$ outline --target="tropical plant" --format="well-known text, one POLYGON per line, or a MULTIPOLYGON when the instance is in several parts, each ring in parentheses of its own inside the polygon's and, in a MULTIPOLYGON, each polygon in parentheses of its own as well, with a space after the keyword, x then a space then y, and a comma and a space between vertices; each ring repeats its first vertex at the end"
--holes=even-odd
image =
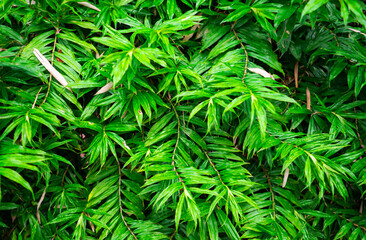
POLYGON ((366 74, 366 4, 358 0, 273 0, 219 1, 205 0, 104 0, 84 2, 73 0, 1 0, 0 8, 0 239, 349 239, 366 239, 366 220, 363 208, 366 190, 366 164, 364 140, 366 136, 365 78, 366 74))

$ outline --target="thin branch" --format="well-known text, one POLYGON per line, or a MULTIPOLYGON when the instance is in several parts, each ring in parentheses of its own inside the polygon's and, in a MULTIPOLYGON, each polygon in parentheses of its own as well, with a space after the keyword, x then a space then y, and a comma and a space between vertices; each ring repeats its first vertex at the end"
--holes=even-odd
POLYGON ((170 37, 169 37, 171 41, 172 39, 172 41, 177 47, 178 51, 183 55, 184 55, 180 49, 180 46, 178 44, 174 43, 176 42, 170 37))
MULTIPOLYGON (((334 40, 335 38, 336 44, 339 48, 339 43, 336 35, 332 30, 324 26, 321 26, 319 27, 327 30, 329 30, 329 31, 333 36, 334 40)), ((351 30, 350 27, 349 29, 351 30)))
POLYGON ((46 186, 37 205, 37 210, 36 214, 39 224, 41 224, 40 214, 39 213, 39 209, 41 205, 41 204, 43 201, 46 193, 47 187, 48 186, 46 186))
MULTIPOLYGON (((360 143, 360 146, 364 149, 365 149, 365 145, 364 147, 363 142, 361 136, 359 132, 358 119, 355 119, 355 126, 357 137, 360 143)), ((356 115, 356 108, 354 108, 354 111, 356 115)))
MULTIPOLYGON (((60 29, 56 29, 56 31, 54 39, 53 47, 52 52, 51 63, 52 67, 54 63, 54 58, 56 46, 57 40, 57 34, 62 30, 60 29)), ((48 85, 48 86, 45 98, 44 99, 40 106, 41 107, 45 102, 48 97, 51 85, 52 78, 52 74, 50 74, 48 85)))
POLYGON ((358 224, 347 218, 340 214, 335 211, 329 206, 328 205, 324 197, 323 196, 323 200, 326 207, 329 208, 330 211, 334 214, 343 219, 344 219, 349 222, 353 224, 353 226, 354 226, 361 229, 362 231, 366 233, 366 228, 362 226, 361 226, 358 224))
POLYGON ((246 76, 248 68, 248 54, 244 45, 240 39, 239 38, 235 30, 236 29, 232 29, 234 34, 239 42, 240 42, 240 44, 244 51, 246 57, 245 62, 244 72, 243 74, 242 81, 244 84, 244 80, 246 76))
POLYGON ((18 228, 18 224, 15 224, 9 232, 8 232, 6 240, 7 238, 8 240, 15 229, 17 226, 18 228))
POLYGON ((119 207, 120 215, 124 223, 124 224, 131 234, 135 240, 137 240, 138 239, 128 224, 123 214, 122 202, 121 191, 122 179, 121 172, 121 168, 119 163, 117 159, 118 170, 119 176, 119 185, 118 189, 119 203, 119 207))
POLYGON ((230 189, 228 187, 223 181, 221 177, 221 175, 217 169, 209 156, 205 150, 204 152, 211 165, 214 169, 218 176, 220 181, 224 187, 225 186, 230 192, 230 189))
POLYGON ((268 170, 261 165, 262 168, 265 174, 265 176, 268 182, 270 191, 271 192, 272 206, 273 210, 274 220, 276 219, 275 201, 274 192, 273 192, 271 180, 269 175, 268 170))
POLYGON ((179 174, 175 165, 175 160, 176 150, 178 146, 180 135, 180 123, 179 116, 174 106, 170 100, 169 99, 170 104, 171 104, 177 119, 178 125, 177 139, 175 145, 173 152, 171 165, 173 166, 173 169, 178 177, 184 189, 185 189, 185 185, 183 180, 179 174))
POLYGON ((70 165, 67 166, 62 178, 61 185, 63 188, 64 186, 64 182, 66 174, 68 171, 70 165))
POLYGON ((43 87, 41 87, 36 95, 35 100, 32 106, 32 108, 33 110, 35 106, 39 95, 43 87))
POLYGON ((176 233, 176 228, 170 238, 170 240, 172 240, 176 233))
MULTIPOLYGON (((88 222, 90 226, 93 233, 95 232, 95 227, 93 223, 92 223, 89 219, 88 222)), ((90 217, 90 214, 89 213, 85 213, 86 216, 89 217, 90 217)))
POLYGON ((294 68, 294 74, 295 84, 295 88, 298 88, 298 75, 299 61, 297 61, 294 68))

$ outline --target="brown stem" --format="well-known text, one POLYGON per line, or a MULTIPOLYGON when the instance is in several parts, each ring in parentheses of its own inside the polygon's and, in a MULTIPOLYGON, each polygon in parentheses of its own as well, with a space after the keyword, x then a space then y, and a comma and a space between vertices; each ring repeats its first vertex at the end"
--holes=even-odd
POLYGON ((294 68, 294 74, 295 84, 295 88, 298 88, 298 73, 299 61, 297 61, 294 68))
POLYGON ((36 95, 36 97, 34 102, 32 106, 32 108, 33 110, 35 106, 39 95, 43 87, 41 87, 36 95))
MULTIPOLYGON (((358 121, 358 119, 355 119, 355 126, 357 137, 360 143, 360 146, 365 149, 365 145, 364 147, 363 142, 361 136, 359 132, 358 121)), ((354 108, 354 112, 356 113, 356 108, 354 108)))
POLYGON ((243 74, 242 81, 244 84, 244 80, 247 73, 248 65, 248 54, 245 47, 242 42, 239 38, 234 28, 233 31, 233 32, 235 36, 240 43, 240 44, 244 51, 246 57, 245 62, 244 72, 243 74))
POLYGON ((358 223, 355 223, 351 220, 334 211, 333 210, 331 207, 329 207, 324 198, 323 196, 323 200, 326 207, 329 208, 330 211, 334 214, 343 219, 344 219, 349 222, 353 224, 353 226, 354 226, 361 229, 364 232, 366 232, 366 228, 357 224, 358 223))
POLYGON ((218 176, 220 181, 222 184, 224 186, 229 190, 228 186, 224 183, 221 177, 221 175, 210 158, 206 151, 204 151, 205 154, 211 165, 214 169, 218 176))
POLYGON ((179 115, 178 115, 176 110, 174 106, 169 99, 170 104, 171 104, 177 119, 178 125, 177 139, 175 145, 173 152, 172 160, 171 164, 173 167, 173 169, 178 177, 183 187, 184 189, 185 187, 185 185, 183 180, 179 174, 175 165, 175 160, 176 150, 178 146, 180 135, 180 124, 179 115))
POLYGON ((47 187, 48 186, 46 186, 39 201, 37 205, 37 212, 36 214, 39 224, 41 224, 41 221, 39 211, 39 207, 40 209, 41 204, 43 201, 46 193, 47 187))
POLYGON ((267 169, 262 166, 261 166, 264 172, 265 172, 265 176, 268 182, 270 191, 271 193, 272 204, 274 219, 275 221, 276 217, 275 204, 275 199, 273 191, 272 186, 271 180, 267 169))
POLYGON ((137 240, 137 238, 128 224, 123 214, 122 202, 121 191, 122 180, 120 164, 119 163, 117 159, 118 170, 119 176, 119 187, 118 191, 119 199, 119 205, 120 215, 124 223, 124 224, 131 234, 135 240, 137 240))
POLYGON ((311 110, 311 94, 309 89, 307 88, 306 89, 307 104, 307 109, 310 110, 311 110))

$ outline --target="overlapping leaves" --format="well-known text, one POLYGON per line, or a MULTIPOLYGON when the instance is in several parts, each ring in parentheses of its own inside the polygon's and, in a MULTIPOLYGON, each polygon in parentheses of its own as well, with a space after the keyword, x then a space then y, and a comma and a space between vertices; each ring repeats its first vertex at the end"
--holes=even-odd
POLYGON ((0 3, 0 175, 0 237, 7 239, 233 239, 363 239, 366 233, 363 211, 366 177, 364 168, 365 108, 364 90, 365 80, 365 4, 359 0, 261 1, 103 1, 83 2, 58 0, 36 1, 7 0, 0 3), (34 51, 44 56, 66 81, 61 85, 50 75, 52 68, 45 69, 34 55, 34 51))

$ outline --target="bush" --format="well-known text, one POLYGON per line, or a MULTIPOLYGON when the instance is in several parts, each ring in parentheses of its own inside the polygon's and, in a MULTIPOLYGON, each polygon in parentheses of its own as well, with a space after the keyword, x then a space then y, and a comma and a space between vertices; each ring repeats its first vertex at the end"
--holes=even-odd
POLYGON ((365 4, 358 0, 275 0, 220 1, 194 0, 133 0, 79 2, 72 0, 1 0, 0 5, 0 181, 0 235, 2 239, 366 239, 366 219, 363 210, 366 176, 363 140, 366 136, 365 78, 366 58, 365 4))

